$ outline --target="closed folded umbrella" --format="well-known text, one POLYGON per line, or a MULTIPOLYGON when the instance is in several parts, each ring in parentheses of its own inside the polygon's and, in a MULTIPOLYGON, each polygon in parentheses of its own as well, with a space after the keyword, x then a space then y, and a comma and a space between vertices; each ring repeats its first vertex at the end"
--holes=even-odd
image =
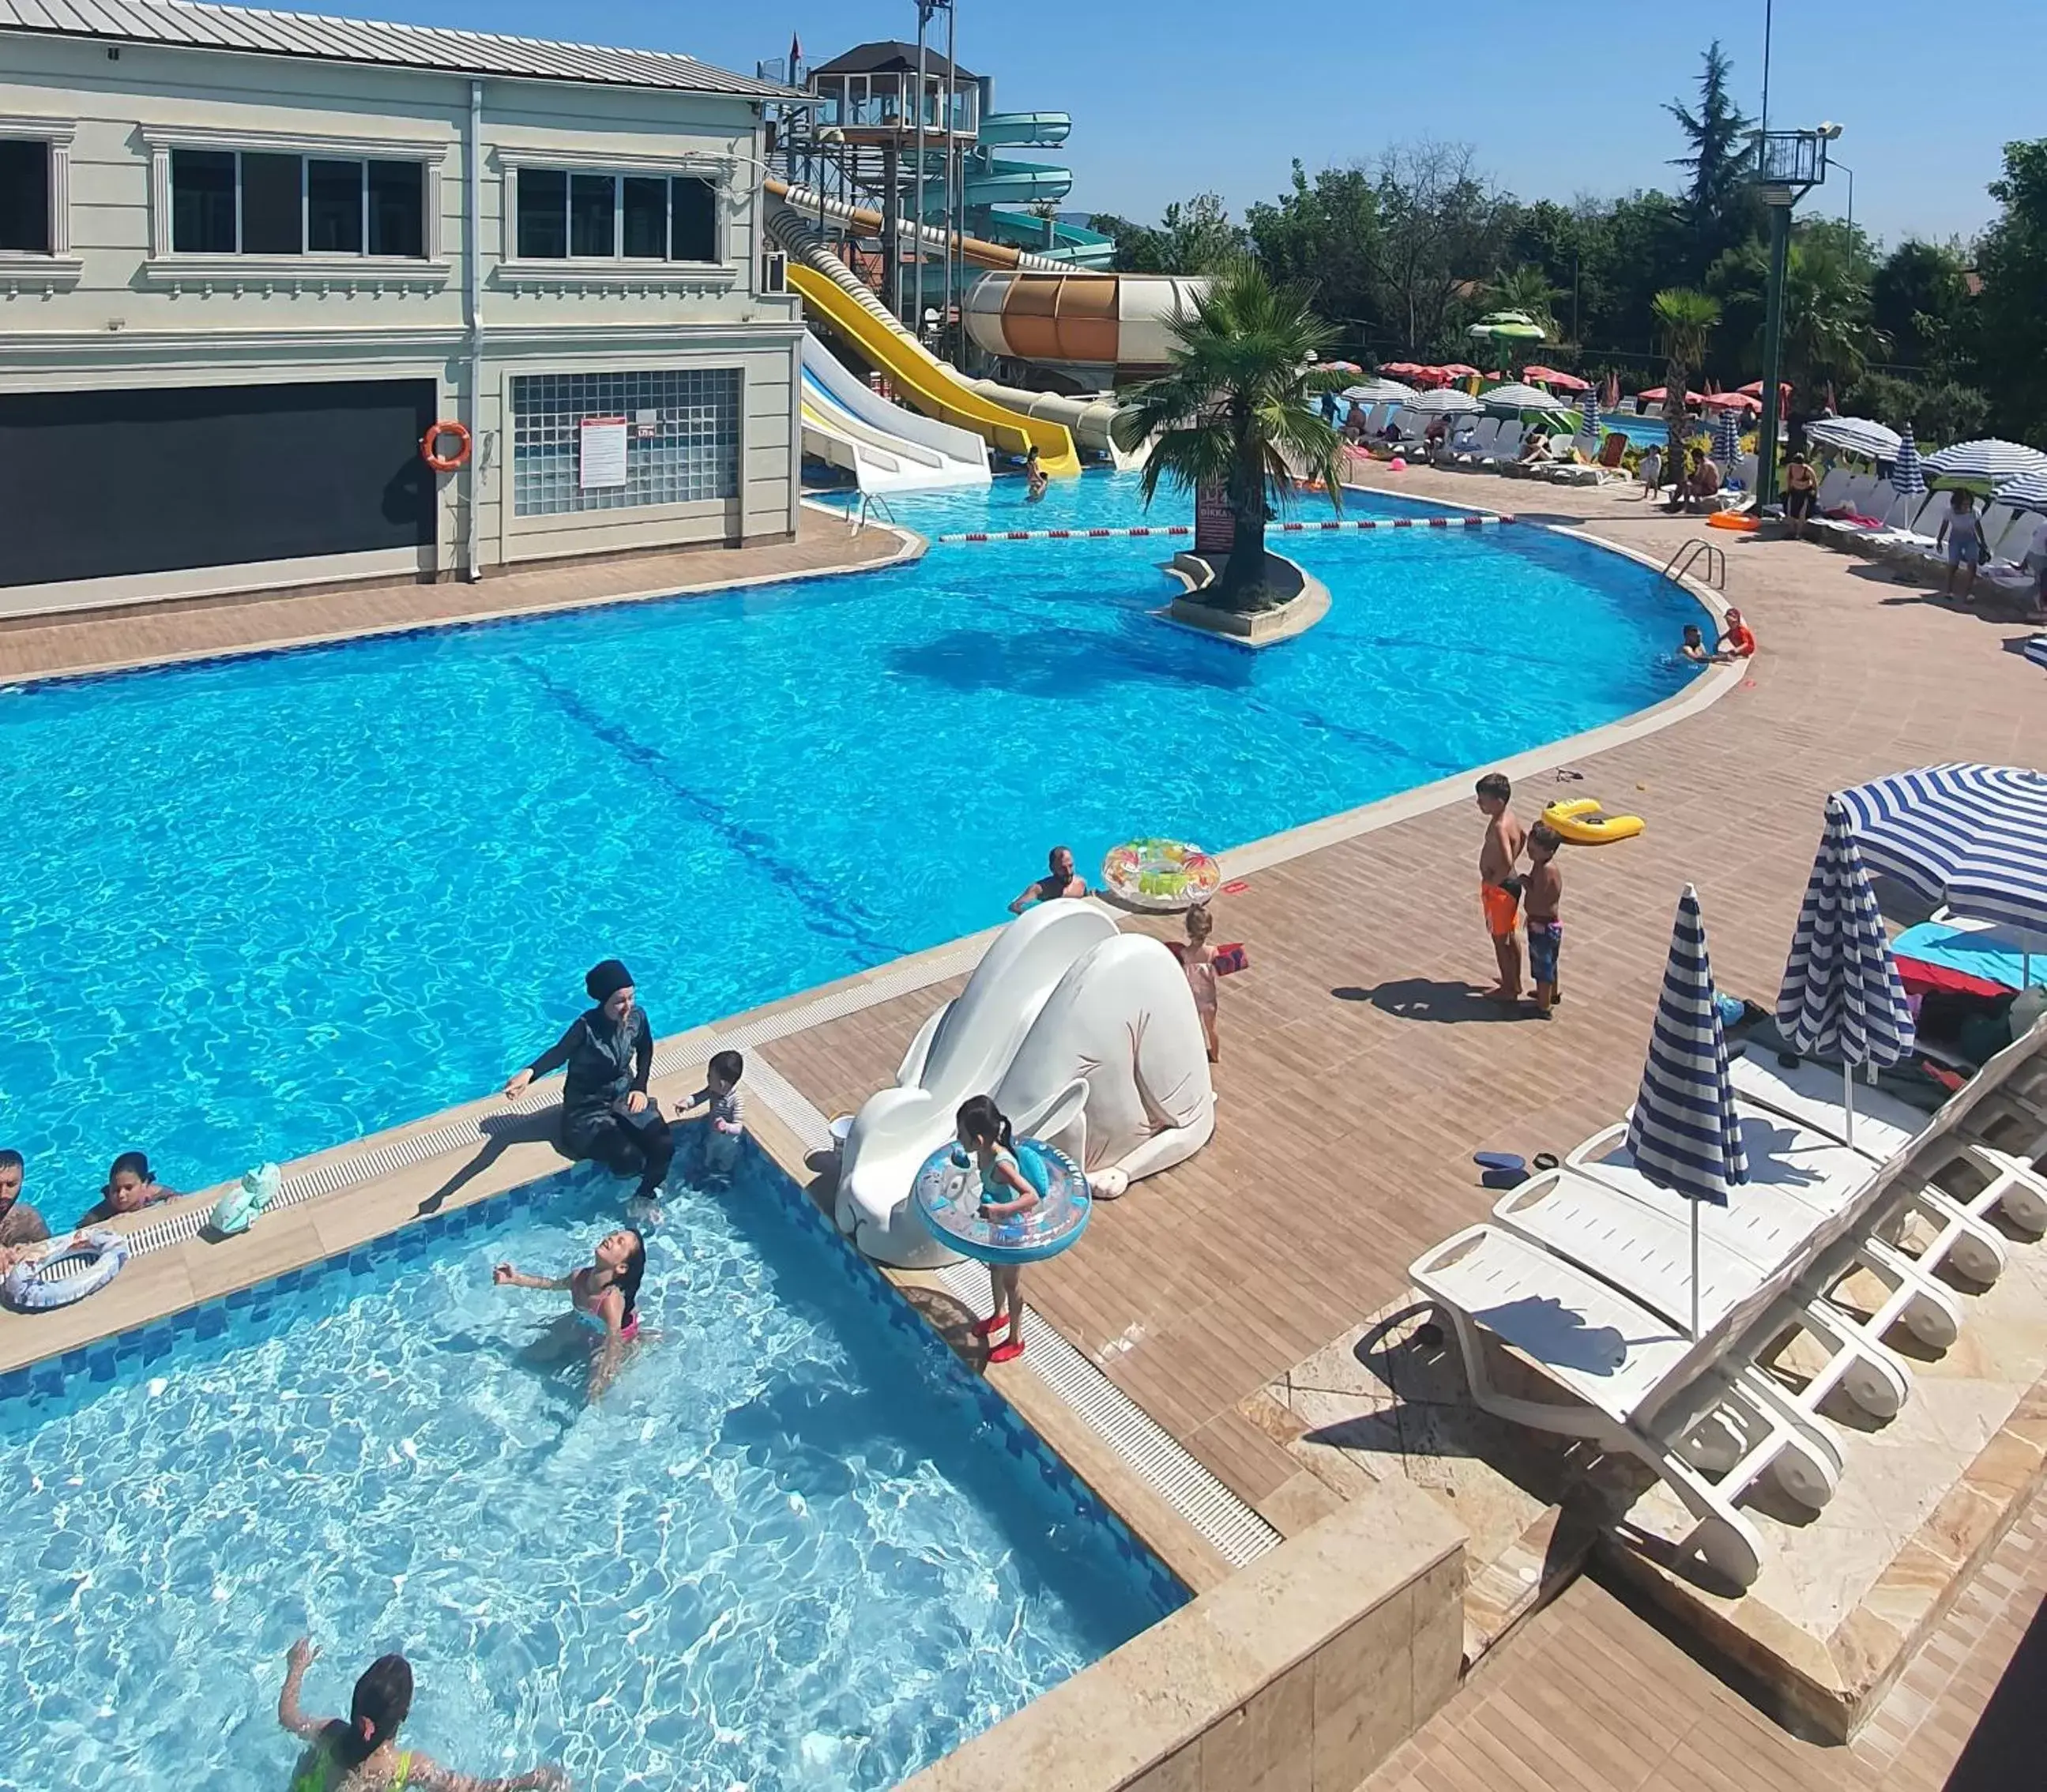
POLYGON ((1476 412, 1485 408, 1479 401, 1460 389, 1446 387, 1422 393, 1410 401, 1409 408, 1417 412, 1425 414, 1476 412))
POLYGON ((1894 490, 1904 497, 1923 497, 1928 489, 1910 424, 1907 420, 1892 463, 1890 482, 1894 490))
POLYGON ((1924 458, 1924 471, 1938 482, 1992 491, 2024 475, 2047 470, 2047 454, 2021 444, 1996 439, 1987 439, 1944 447, 1924 458))
POLYGON ((1721 466, 1724 479, 1731 476, 1739 455, 1739 425, 1733 412, 1722 408, 1716 415, 1712 437, 1714 455, 1721 466))
POLYGON ((1846 807, 1838 798, 1828 798, 1824 832, 1811 872, 1777 1003, 1777 1024, 1790 1049, 1803 1055, 1837 1060, 1843 1065, 1847 1144, 1853 1144, 1853 1068, 1859 1065, 1887 1066, 1901 1062, 1915 1043, 1915 1024, 1846 807))
POLYGON ((1511 382, 1491 388, 1480 394, 1480 401, 1488 410, 1517 413, 1528 409, 1548 410, 1557 407, 1556 395, 1523 382, 1511 382))
POLYGON ((1696 891, 1688 884, 1681 896, 1646 1061, 1627 1129, 1627 1146, 1635 1165, 1650 1181, 1690 1201, 1693 1291, 1691 1336, 1699 1333, 1697 1203, 1728 1206, 1732 1187, 1748 1180, 1746 1153, 1736 1109, 1723 1025, 1716 998, 1706 936, 1696 891))
POLYGON ((1852 417, 1831 417, 1817 420, 1807 427, 1808 439, 1837 451, 1872 460, 1890 460, 1897 453, 1902 439, 1897 432, 1871 420, 1852 417))
POLYGON ((1589 443, 1589 451, 1596 452, 1601 432, 1600 428, 1599 397, 1596 389, 1588 382, 1584 387, 1580 403, 1580 424, 1578 433, 1579 439, 1589 443))
POLYGON ((1951 762, 1894 775, 1838 792, 1853 824, 1856 842, 1866 865, 1897 878, 1930 901, 1943 903, 1958 913, 2039 934, 2047 932, 2047 774, 2029 768, 1951 762))

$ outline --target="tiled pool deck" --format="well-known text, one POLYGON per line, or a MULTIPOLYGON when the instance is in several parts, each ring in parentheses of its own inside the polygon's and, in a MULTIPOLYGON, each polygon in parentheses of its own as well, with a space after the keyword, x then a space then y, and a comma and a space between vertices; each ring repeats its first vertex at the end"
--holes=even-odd
MULTIPOLYGON (((1341 1502, 1289 1449, 1265 1388, 1403 1291, 1411 1259, 1487 1209, 1468 1161, 1472 1149, 1562 1150, 1612 1119, 1632 1099, 1678 888, 1699 885, 1720 981, 1766 1001, 1774 992, 1828 788, 1913 764, 1960 758, 2047 764, 2047 686, 2016 650, 2027 629, 1927 602, 1870 567, 1819 547, 1715 537, 1728 552, 1728 594, 1756 628, 1763 651, 1732 691, 1663 730, 1570 761, 1582 781, 1524 776, 1517 807, 1529 817, 1554 795, 1593 795, 1648 820, 1638 841, 1569 855, 1563 1007, 1552 1024, 1501 1016, 1477 997, 1492 970, 1474 895, 1477 818, 1463 798, 1368 829, 1318 826, 1238 856, 1248 888, 1221 901, 1221 936, 1248 942, 1253 970, 1225 986, 1219 1131, 1208 1151, 1099 1212, 1086 1249, 1031 1271, 1035 1309, 1278 1532, 1292 1535, 1341 1502)), ((357 1245, 427 1208, 470 1201, 545 1175, 556 1161, 532 1120, 478 1103, 489 1144, 437 1155, 282 1213, 231 1244, 182 1246, 138 1258, 106 1295, 33 1322, 0 1315, 0 1369, 357 1245)), ((960 979, 934 954, 922 989, 768 1035, 753 1050, 761 1085, 780 1084, 811 1114, 848 1109, 890 1078, 909 1031, 960 979)), ((1511 509, 1527 520, 1571 524, 1658 562, 1707 531, 1623 496, 1460 474, 1370 471, 1391 490, 1511 509)), ((1213 1585, 1229 1569, 1143 1487, 1117 1486, 1114 1504, 1190 1585, 1213 1585)), ((1098 1442, 1015 1367, 990 1377, 1097 1487, 1116 1477, 1098 1442)), ((0 633, 0 677, 103 663, 73 630, 118 627, 110 621, 0 633)), ((215 612, 184 610, 154 619, 134 659, 223 651, 215 612)), ((668 1043, 672 1086, 735 1028, 818 1008, 802 997, 668 1043)), ((292 599, 291 626, 312 637, 433 620, 351 621, 346 593, 292 599)), ((770 1112, 756 1128, 772 1155, 800 1167, 809 1140, 770 1112)), ((1646 1671, 1677 1690, 1714 1680, 1690 1658, 1667 1649, 1646 1671)), ((944 1289, 924 1282, 909 1294, 941 1323, 962 1317, 944 1289)), ((1517 1639, 1486 1675, 1519 1673, 1530 1651, 1517 1639)), ((1775 1785, 1843 1784, 1773 1764, 1775 1785)), ((1519 676, 1513 641, 1501 642, 1500 677, 1519 676)), ((1540 1620, 1555 1627, 1585 1608, 1588 1593, 1540 1620)), ((900 988, 896 967, 851 982, 900 988)), ((1415 1786, 1456 1783, 1416 1762, 1415 1786)), ((1620 1607, 1601 1624, 1649 1628, 1620 1607)), ((393 1136, 429 1132, 457 1117, 441 1115, 393 1136)), ((709 574, 737 559, 691 556, 709 574)))

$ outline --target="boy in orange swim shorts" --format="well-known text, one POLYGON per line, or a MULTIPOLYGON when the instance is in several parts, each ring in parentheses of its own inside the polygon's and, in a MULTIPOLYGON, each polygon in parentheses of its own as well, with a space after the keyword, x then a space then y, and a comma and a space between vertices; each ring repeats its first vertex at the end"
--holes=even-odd
POLYGON ((1510 811, 1512 785, 1504 773, 1488 773, 1476 781, 1476 803, 1488 820, 1480 858, 1481 908, 1496 953, 1499 982, 1487 995, 1492 1000, 1517 1004, 1521 997, 1523 960, 1518 929, 1519 883, 1514 869, 1526 846, 1525 834, 1510 811))

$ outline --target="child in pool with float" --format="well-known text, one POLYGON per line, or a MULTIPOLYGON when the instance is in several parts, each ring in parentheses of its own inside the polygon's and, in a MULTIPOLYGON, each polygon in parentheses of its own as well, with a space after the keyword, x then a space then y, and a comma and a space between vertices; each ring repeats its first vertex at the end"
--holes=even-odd
MULTIPOLYGON (((1041 1198, 1019 1164, 1009 1122, 989 1096, 978 1094, 962 1105, 956 1114, 958 1141, 966 1161, 978 1167, 982 1193, 977 1215, 985 1221, 999 1221, 1029 1212, 1041 1198)), ((988 1360, 992 1364, 1011 1361, 1023 1353, 1020 1266, 990 1263, 989 1266, 993 1304, 993 1313, 975 1327, 977 1335, 992 1342, 988 1360), (999 1345, 991 1341, 1006 1326, 1009 1337, 999 1345)))

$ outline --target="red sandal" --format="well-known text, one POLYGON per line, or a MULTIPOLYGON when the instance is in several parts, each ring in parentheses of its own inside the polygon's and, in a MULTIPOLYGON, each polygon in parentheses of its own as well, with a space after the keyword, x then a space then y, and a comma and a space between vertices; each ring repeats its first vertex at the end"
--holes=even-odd
POLYGON ((1023 1354, 1025 1346, 1022 1338, 1012 1336, 1008 1341, 992 1349, 989 1353, 988 1360, 990 1364, 1003 1364, 1013 1360, 1023 1354))
POLYGON ((1010 1324, 1008 1314, 998 1314, 977 1322, 973 1329, 975 1336, 985 1339, 991 1337, 1010 1324))

